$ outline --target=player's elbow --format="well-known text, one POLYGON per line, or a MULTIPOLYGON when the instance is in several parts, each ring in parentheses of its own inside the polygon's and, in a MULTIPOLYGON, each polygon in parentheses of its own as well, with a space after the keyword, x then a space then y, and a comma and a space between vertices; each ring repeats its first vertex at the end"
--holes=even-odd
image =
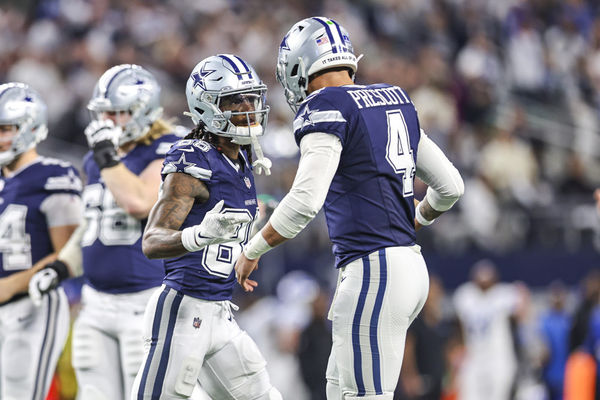
POLYGON ((142 240, 142 251, 145 256, 149 259, 156 259, 161 258, 159 253, 159 249, 154 240, 155 236, 150 229, 144 233, 142 240))
POLYGON ((452 180, 454 184, 450 186, 447 196, 456 202, 463 196, 465 189, 464 182, 460 174, 455 167, 452 172, 453 178, 452 180))

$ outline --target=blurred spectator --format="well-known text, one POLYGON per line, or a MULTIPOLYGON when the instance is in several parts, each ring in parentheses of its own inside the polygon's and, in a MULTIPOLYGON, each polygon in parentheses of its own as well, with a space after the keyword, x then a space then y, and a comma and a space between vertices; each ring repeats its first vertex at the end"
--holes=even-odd
POLYGON ((518 285, 498 283, 497 267, 488 260, 481 260, 472 267, 471 281, 459 286, 454 295, 454 305, 463 330, 465 350, 465 355, 461 367, 459 382, 459 400, 506 400, 510 398, 517 372, 517 357, 512 329, 513 319, 523 313, 526 298, 522 289, 518 285))
POLYGON ((554 282, 549 289, 549 296, 550 310, 540 318, 541 335, 545 346, 544 350, 542 363, 543 367, 543 377, 548 393, 548 400, 563 400, 563 388, 565 367, 569 351, 569 331, 571 322, 571 318, 565 307, 567 292, 565 287, 559 282, 554 282))
POLYGON ((569 337, 569 351, 571 352, 583 345, 585 340, 588 335, 590 316, 594 308, 597 304, 600 298, 600 270, 594 269, 581 281, 581 300, 575 311, 569 337))
POLYGON ((300 338, 298 349, 298 355, 302 377, 310 394, 310 400, 326 400, 326 382, 325 375, 332 344, 330 323, 327 319, 327 315, 330 302, 329 295, 325 290, 320 290, 319 294, 315 298, 312 303, 312 319, 302 332, 300 338))
POLYGON ((441 282, 437 277, 431 275, 428 299, 423 310, 419 316, 410 327, 407 333, 402 369, 399 382, 394 399, 399 400, 439 400, 442 396, 442 385, 447 366, 446 353, 445 349, 447 341, 453 333, 451 324, 444 317, 442 307, 444 292, 441 282))

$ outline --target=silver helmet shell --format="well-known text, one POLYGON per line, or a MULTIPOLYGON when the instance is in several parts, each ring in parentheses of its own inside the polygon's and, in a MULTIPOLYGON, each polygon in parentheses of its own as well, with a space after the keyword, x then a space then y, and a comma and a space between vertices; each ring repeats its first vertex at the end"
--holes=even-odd
POLYGON ((4 166, 12 162, 19 155, 32 148, 47 137, 47 107, 40 95, 26 84, 12 82, 0 85, 0 125, 14 125, 16 128, 16 133, 12 140, 10 149, 0 153, 0 165, 4 166))
POLYGON ((335 21, 324 17, 311 17, 297 23, 287 32, 280 45, 276 75, 278 81, 282 84, 288 104, 295 113, 299 106, 306 97, 309 80, 309 76, 322 70, 335 67, 347 67, 351 69, 353 77, 357 69, 357 60, 347 31, 335 21))
POLYGON ((143 136, 149 131, 151 126, 162 114, 163 109, 160 105, 160 87, 154 76, 148 71, 140 66, 133 64, 123 64, 112 67, 101 76, 94 89, 93 95, 87 106, 92 114, 92 119, 99 120, 106 118, 102 115, 107 112, 127 112, 131 116, 129 120, 122 128, 122 133, 119 138, 118 145, 122 145, 126 143, 137 139, 143 136))
POLYGON ((187 82, 186 89, 186 95, 190 113, 184 113, 191 117, 194 124, 197 125, 202 122, 206 130, 214 134, 233 138, 233 142, 242 145, 254 143, 252 137, 262 136, 267 123, 269 108, 266 104, 266 95, 267 87, 261 80, 252 66, 236 55, 228 54, 221 54, 204 59, 195 66, 187 82), (251 95, 255 98, 254 111, 242 111, 238 112, 222 111, 220 106, 224 98, 237 95, 251 95), (244 126, 237 126, 229 119, 236 115, 243 115, 248 123, 244 126))

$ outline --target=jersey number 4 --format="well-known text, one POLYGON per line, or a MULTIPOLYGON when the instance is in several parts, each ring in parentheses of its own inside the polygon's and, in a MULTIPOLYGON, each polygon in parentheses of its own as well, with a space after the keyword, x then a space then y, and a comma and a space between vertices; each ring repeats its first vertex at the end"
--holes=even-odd
POLYGON ((410 145, 410 140, 407 126, 401 110, 392 110, 387 112, 388 136, 386 151, 386 159, 396 173, 402 175, 403 196, 408 197, 413 195, 413 188, 415 171, 416 169, 413 156, 413 151, 410 145))
POLYGON ((32 266, 31 243, 30 235, 26 233, 26 224, 27 206, 24 205, 10 204, 0 216, 0 252, 2 252, 3 262, 3 268, 5 271, 26 269, 32 266))

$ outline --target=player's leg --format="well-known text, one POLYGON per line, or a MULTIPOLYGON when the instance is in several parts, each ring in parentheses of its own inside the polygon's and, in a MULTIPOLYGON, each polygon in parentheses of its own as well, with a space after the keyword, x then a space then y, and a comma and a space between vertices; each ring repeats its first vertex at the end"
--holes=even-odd
POLYGON ((152 295, 144 316, 144 327, 145 355, 133 385, 131 400, 156 399, 186 399, 191 396, 196 385, 205 354, 210 344, 210 331, 212 317, 215 313, 216 305, 212 302, 201 301, 187 296, 170 288, 164 286, 152 295))
POLYGON ((0 398, 10 400, 25 399, 44 400, 55 371, 56 364, 61 353, 68 333, 69 325, 69 315, 68 302, 63 290, 60 288, 45 295, 41 306, 35 307, 27 297, 2 307, 2 315, 3 324, 9 322, 8 329, 3 332, 3 339, 0 363, 0 398))
POLYGON ((119 328, 118 339, 120 354, 120 363, 121 367, 124 397, 129 398, 135 378, 144 358, 144 313, 151 296, 157 291, 157 287, 139 292, 119 296, 120 313, 119 314, 119 328))
MULTIPOLYGON (((346 400, 359 397, 367 399, 391 399, 399 376, 403 353, 406 330, 424 304, 428 289, 428 277, 425 264, 419 252, 407 247, 399 247, 377 251, 361 259, 353 261, 343 269, 330 314, 333 322, 333 346, 332 351, 337 366, 341 396, 346 400)), ((328 376, 329 389, 335 388, 335 379, 328 376)), ((338 396, 333 389, 330 396, 338 396)))
POLYGON ((212 333, 212 347, 219 350, 208 353, 200 374, 200 384, 210 397, 214 399, 227 400, 281 400, 281 395, 277 389, 272 386, 266 368, 266 362, 255 343, 246 332, 242 331, 230 315, 229 311, 226 306, 222 313, 215 320, 215 327, 212 333))
POLYGON ((78 386, 78 400, 99 400, 122 399, 124 395, 122 388, 119 351, 118 341, 113 333, 108 331, 114 323, 111 316, 105 314, 104 308, 106 304, 101 302, 98 297, 98 293, 84 286, 82 297, 83 306, 73 326, 72 347, 72 364, 76 375, 78 386))

